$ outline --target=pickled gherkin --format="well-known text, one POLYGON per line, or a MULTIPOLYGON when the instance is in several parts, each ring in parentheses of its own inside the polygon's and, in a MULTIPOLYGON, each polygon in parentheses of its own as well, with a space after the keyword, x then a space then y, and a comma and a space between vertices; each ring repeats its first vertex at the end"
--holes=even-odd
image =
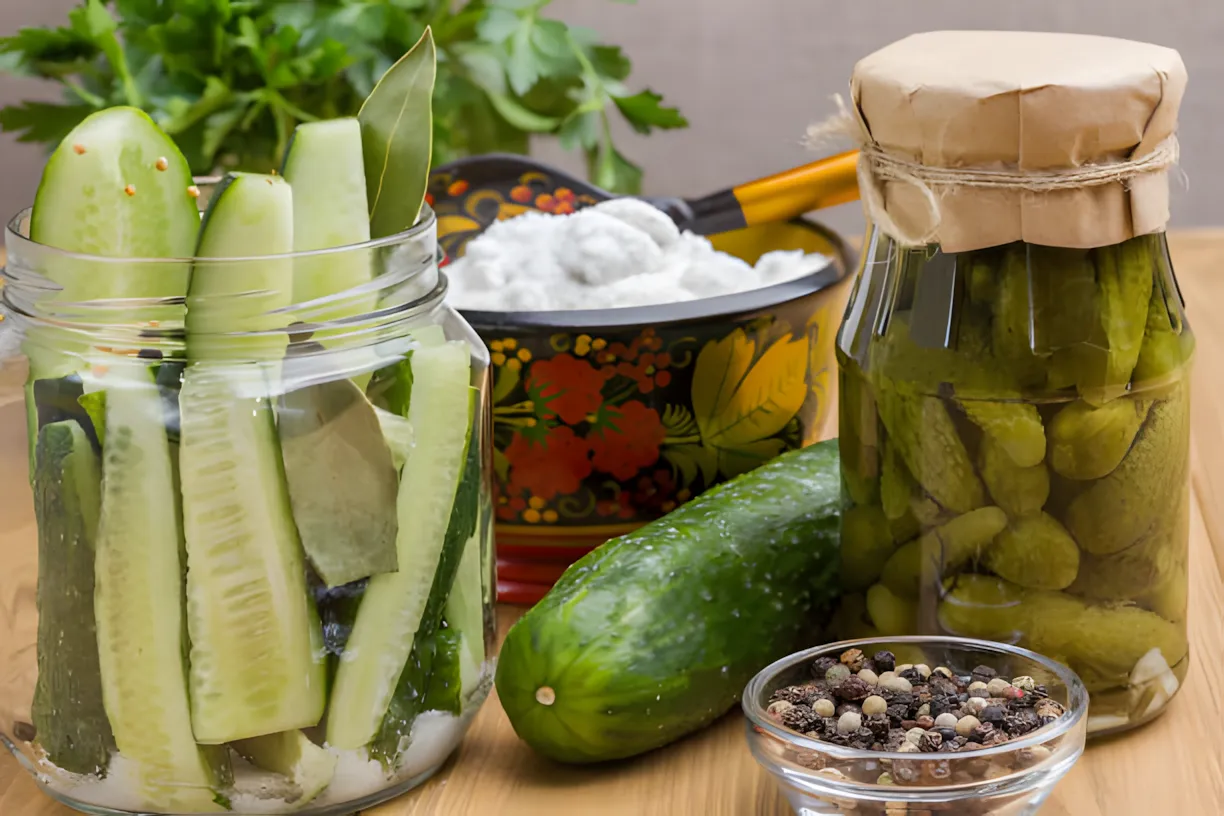
POLYGON ((1111 722, 1137 723, 1154 715, 1177 687, 1136 666, 1155 649, 1180 683, 1186 664, 1188 409, 1187 371, 1194 344, 1157 237, 1094 250, 1011 245, 959 256, 927 250, 893 250, 891 300, 875 304, 887 315, 874 332, 860 332, 838 345, 843 384, 854 384, 843 407, 842 455, 848 505, 843 514, 842 577, 847 596, 830 629, 837 637, 940 632, 1019 643, 1071 664, 1092 688, 1095 712, 1111 715, 1111 722))
POLYGON ((1041 463, 1028 467, 1019 466, 1004 449, 990 438, 982 440, 979 453, 979 468, 990 495, 996 504, 1012 517, 1018 517, 1038 512, 1045 505, 1050 493, 1050 476, 1045 464, 1041 463))

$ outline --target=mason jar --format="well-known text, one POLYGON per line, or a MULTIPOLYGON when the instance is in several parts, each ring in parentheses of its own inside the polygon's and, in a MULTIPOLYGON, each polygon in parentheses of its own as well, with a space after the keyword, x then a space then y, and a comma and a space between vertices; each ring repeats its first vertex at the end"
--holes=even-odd
POLYGON ((842 524, 843 600, 833 623, 837 637, 944 633, 1016 644, 1066 663, 1080 675, 1091 693, 1090 730, 1099 733, 1131 727, 1156 716, 1179 689, 1187 670, 1189 371, 1194 345, 1162 231, 1094 249, 1065 249, 1019 242, 972 251, 946 253, 937 245, 905 249, 881 230, 873 228, 838 341, 840 376, 840 444, 845 506, 842 524))
POLYGON ((487 350, 446 301, 446 279, 437 269, 436 221, 429 211, 412 231, 359 246, 274 258, 147 260, 72 255, 29 241, 29 211, 8 224, 0 332, 0 599, 0 738, 49 795, 92 814, 349 813, 404 792, 434 773, 455 749, 492 686, 494 636, 487 350), (339 266, 367 269, 367 283, 302 302, 294 297, 296 277, 339 266))

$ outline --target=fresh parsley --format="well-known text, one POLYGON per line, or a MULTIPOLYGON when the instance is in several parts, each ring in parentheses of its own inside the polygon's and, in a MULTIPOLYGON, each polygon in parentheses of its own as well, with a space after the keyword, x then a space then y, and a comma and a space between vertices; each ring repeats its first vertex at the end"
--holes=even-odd
POLYGON ((278 166, 294 128, 299 122, 355 115, 379 77, 432 26, 438 49, 438 78, 434 101, 435 163, 487 152, 527 152, 531 136, 557 136, 566 148, 584 151, 593 183, 617 192, 634 193, 640 189, 641 170, 614 145, 610 121, 619 114, 638 132, 687 127, 686 119, 651 90, 632 92, 625 86, 632 64, 619 47, 601 44, 594 33, 545 16, 551 0, 470 0, 457 6, 446 0, 83 0, 61 28, 28 28, 0 41, 0 71, 55 80, 64 87, 63 103, 26 102, 0 110, 0 126, 25 141, 54 146, 89 113, 115 104, 143 107, 178 143, 197 174, 230 169, 265 171, 278 166))

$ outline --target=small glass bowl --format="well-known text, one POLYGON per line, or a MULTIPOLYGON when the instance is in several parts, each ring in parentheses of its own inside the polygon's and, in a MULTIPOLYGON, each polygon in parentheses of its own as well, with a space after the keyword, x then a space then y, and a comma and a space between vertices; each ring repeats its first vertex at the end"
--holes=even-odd
POLYGON ((1025 816, 1036 813, 1056 784, 1082 755, 1086 737, 1087 691, 1078 676, 1067 667, 1025 649, 998 643, 961 638, 916 636, 853 640, 817 647, 780 659, 757 674, 747 686, 742 700, 750 749, 759 763, 775 775, 786 797, 800 816, 854 813, 899 816, 906 814, 961 816, 1025 816), (765 711, 775 690, 811 680, 809 666, 819 656, 837 657, 854 647, 870 657, 880 650, 893 651, 899 663, 945 666, 958 675, 969 675, 979 664, 991 667, 1006 679, 1027 675, 1046 687, 1050 698, 1062 704, 1067 713, 1057 721, 1008 743, 971 751, 951 753, 898 753, 874 752, 839 746, 794 732, 774 721, 765 711), (893 779, 891 784, 877 783, 885 772, 893 779))

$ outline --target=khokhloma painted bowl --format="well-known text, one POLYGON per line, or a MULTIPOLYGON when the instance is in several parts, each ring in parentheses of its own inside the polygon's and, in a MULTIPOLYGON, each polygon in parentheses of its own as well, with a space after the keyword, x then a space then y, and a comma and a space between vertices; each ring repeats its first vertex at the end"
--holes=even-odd
MULTIPOLYGON (((772 250, 798 249, 827 256, 829 263, 798 279, 745 293, 658 306, 555 312, 461 312, 491 349, 499 599, 514 603, 536 603, 570 563, 598 545, 655 520, 706 489, 787 451, 822 440, 835 402, 836 365, 833 350, 854 263, 851 251, 837 234, 809 219, 753 227, 712 237, 715 246, 750 263, 772 250)), ((595 199, 558 186, 543 172, 495 182, 463 176, 468 161, 440 168, 433 176, 429 198, 438 216, 440 246, 452 257, 493 222, 535 209, 563 213, 594 204, 595 199)))

